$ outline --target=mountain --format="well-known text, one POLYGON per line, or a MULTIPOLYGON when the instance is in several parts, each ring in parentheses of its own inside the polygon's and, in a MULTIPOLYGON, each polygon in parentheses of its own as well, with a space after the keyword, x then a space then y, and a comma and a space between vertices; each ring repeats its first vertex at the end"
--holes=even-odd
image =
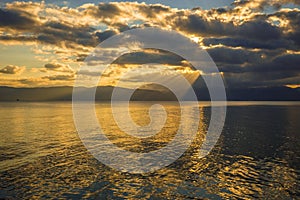
MULTIPOLYGON (((73 87, 56 87, 26 88, 0 87, 0 101, 71 101, 72 97, 73 87)), ((129 89, 123 88, 119 88, 121 93, 134 92, 130 100, 139 101, 168 101, 176 100, 175 96, 171 92, 167 91, 162 91, 146 89, 139 89, 135 91, 129 89)), ((95 100, 98 101, 110 101, 111 97, 114 87, 107 86, 103 87, 99 87, 96 89, 95 100)), ((89 88, 79 87, 76 91, 81 93, 79 96, 83 98, 80 100, 87 100, 85 94, 92 90, 96 88, 89 88)), ((117 100, 126 100, 122 96, 117 100)))
MULTIPOLYGON (((64 87, 32 88, 20 88, 4 87, 0 87, 0 101, 67 101, 71 101, 72 97, 73 87, 64 87)), ((300 101, 300 89, 293 89, 285 87, 275 87, 271 88, 258 88, 236 89, 226 89, 227 99, 231 101, 300 101)), ((135 90, 130 100, 137 101, 173 101, 177 99, 174 94, 168 90, 164 89, 148 89, 152 87, 146 87, 135 90)), ((107 86, 103 87, 99 87, 96 89, 95 100, 98 101, 109 101, 111 97, 114 87, 107 86)), ((210 100, 208 92, 206 88, 194 88, 196 94, 199 100, 205 101, 210 100)), ((78 88, 78 92, 82 93, 82 100, 86 100, 84 94, 90 90, 95 88, 85 88, 81 87, 83 88, 78 88)), ((124 88, 117 88, 123 93, 133 92, 133 90, 124 88)), ((117 99, 121 101, 126 99, 121 95, 121 96, 117 99)))

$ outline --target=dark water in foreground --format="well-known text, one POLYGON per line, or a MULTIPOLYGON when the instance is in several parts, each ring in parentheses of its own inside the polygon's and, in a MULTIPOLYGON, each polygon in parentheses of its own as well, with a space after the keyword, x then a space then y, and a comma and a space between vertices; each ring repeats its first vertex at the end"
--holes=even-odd
MULTIPOLYGON (((210 109, 207 103, 200 103, 201 120, 198 134, 192 145, 181 158, 169 166, 155 172, 141 175, 136 175, 119 172, 100 163, 85 149, 78 136, 73 123, 71 103, 0 103, 0 151, 1 155, 0 164, 0 198, 22 199, 43 198, 89 198, 93 199, 98 198, 121 199, 125 198, 138 199, 148 198, 153 199, 187 199, 191 198, 224 199, 251 199, 255 198, 272 199, 296 199, 300 197, 300 103, 260 103, 250 102, 230 103, 224 129, 215 148, 207 157, 200 159, 198 155, 201 139, 207 128, 210 115, 210 109)), ((170 140, 177 126, 178 108, 177 104, 165 102, 165 106, 170 118, 162 134, 144 147, 142 143, 130 141, 119 133, 109 116, 105 114, 109 107, 108 103, 100 103, 96 105, 99 121, 106 125, 106 130, 110 131, 112 140, 121 147, 137 151, 146 148, 156 148, 164 145, 170 140)), ((142 125, 150 122, 146 112, 149 107, 148 103, 137 102, 132 104, 132 118, 142 125)))

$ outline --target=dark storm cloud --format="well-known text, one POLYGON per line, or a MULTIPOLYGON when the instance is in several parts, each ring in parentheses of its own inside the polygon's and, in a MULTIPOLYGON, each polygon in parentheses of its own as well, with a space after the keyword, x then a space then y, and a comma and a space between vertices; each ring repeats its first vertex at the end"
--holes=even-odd
POLYGON ((276 49, 290 47, 291 49, 295 49, 293 42, 282 38, 276 40, 262 41, 255 40, 251 39, 244 38, 224 37, 226 38, 221 37, 223 38, 204 38, 202 43, 206 46, 217 45, 222 45, 230 47, 241 47, 249 49, 276 49))
POLYGON ((30 14, 25 12, 20 12, 11 10, 1 9, 0 7, 0 27, 4 27, 18 29, 27 29, 35 25, 36 23, 36 22, 30 14))
POLYGON ((60 22, 49 22, 44 24, 40 31, 41 32, 38 37, 38 40, 42 42, 53 44, 58 44, 63 41, 68 41, 76 43, 81 45, 88 46, 94 46, 96 42, 95 41, 93 37, 93 33, 94 29, 88 26, 77 26, 77 27, 73 25, 64 24, 60 22))
POLYGON ((100 3, 98 6, 91 5, 87 7, 87 9, 83 12, 86 14, 91 15, 96 17, 105 18, 112 18, 119 14, 121 11, 117 5, 117 4, 100 3))
POLYGON ((208 20, 203 15, 192 14, 187 17, 183 17, 179 16, 174 20, 174 27, 178 27, 178 29, 187 33, 202 36, 226 36, 244 38, 264 41, 269 40, 279 39, 282 34, 281 30, 277 27, 259 18, 252 21, 247 21, 239 25, 234 25, 233 22, 223 22, 219 20, 208 20))
POLYGON ((171 12, 171 8, 166 6, 160 5, 156 4, 158 5, 151 5, 141 4, 139 7, 139 11, 144 14, 147 18, 155 18, 162 13, 166 13, 171 12))
POLYGON ((35 36, 29 36, 31 35, 25 36, 21 36, 5 35, 0 35, 0 43, 1 41, 8 42, 33 42, 37 40, 37 37, 35 36))
POLYGON ((204 36, 213 35, 224 35, 224 34, 228 35, 233 34, 234 30, 234 26, 233 23, 223 23, 217 20, 209 21, 205 18, 205 16, 193 14, 191 14, 191 15, 183 17, 184 16, 177 16, 174 21, 173 27, 177 27, 180 30, 188 33, 193 34, 204 36))
MULTIPOLYGON (((101 31, 98 31, 89 24, 84 24, 75 22, 69 22, 65 19, 61 17, 65 15, 72 18, 76 18, 77 12, 57 7, 55 11, 45 18, 44 16, 39 15, 39 12, 30 14, 30 11, 34 5, 28 4, 28 12, 26 5, 20 6, 18 3, 16 7, 11 5, 5 9, 0 9, 0 28, 5 27, 9 34, 1 35, 0 39, 3 41, 13 40, 20 41, 33 41, 60 46, 62 42, 67 42, 84 46, 95 46, 101 41, 110 36, 106 30, 100 35, 101 31), (17 31, 19 35, 15 34, 17 31)), ((117 6, 102 3, 96 8, 100 9, 95 13, 100 12, 107 17, 115 16, 114 12, 118 12, 117 6)), ((119 24, 117 25, 121 30, 126 30, 126 25, 119 24)), ((84 17, 84 12, 81 12, 81 16, 84 17)))
POLYGON ((113 30, 108 30, 106 31, 100 32, 96 32, 95 34, 98 39, 99 42, 101 42, 114 35, 118 33, 117 32, 113 30))
MULTIPOLYGON (((207 19, 203 14, 192 14, 187 17, 175 17, 173 22, 179 30, 189 34, 197 35, 203 37, 202 43, 206 46, 211 46, 207 50, 219 68, 224 74, 225 80, 228 87, 265 87, 274 85, 281 86, 287 84, 299 84, 300 76, 299 53, 300 45, 300 11, 296 9, 292 10, 287 9, 278 11, 273 14, 256 14, 239 24, 233 24, 231 21, 223 22, 217 19, 207 19), (276 25, 276 18, 271 17, 276 17, 281 21, 276 25)), ((233 11, 222 10, 219 14, 228 14, 233 11)), ((217 11, 211 11, 211 15, 217 11)))
POLYGON ((222 11, 217 11, 217 9, 213 9, 204 14, 203 12, 195 13, 184 13, 181 15, 178 13, 169 18, 173 27, 188 34, 191 34, 197 36, 204 37, 203 44, 207 46, 214 45, 222 45, 234 47, 265 49, 278 49, 280 48, 285 49, 298 50, 300 47, 300 11, 297 9, 292 10, 290 9, 280 10, 272 14, 264 14, 262 13, 256 14, 236 24, 231 20, 223 21, 217 17, 220 13, 229 17, 239 15, 238 11, 222 9, 222 11), (288 26, 282 25, 286 22, 288 26), (278 20, 274 19, 276 16, 278 20))
POLYGON ((243 49, 234 49, 223 47, 216 47, 218 48, 208 49, 208 52, 213 59, 216 63, 227 64, 238 64, 240 65, 245 63, 254 62, 252 61, 259 62, 261 59, 261 53, 259 52, 253 52, 243 49))
POLYGON ((300 54, 286 54, 275 58, 274 61, 273 60, 275 66, 279 66, 279 69, 288 70, 294 70, 299 72, 300 74, 300 54))
POLYGON ((155 63, 164 64, 177 65, 181 65, 183 58, 170 52, 159 50, 155 51, 157 52, 135 52, 128 54, 126 54, 117 59, 114 63, 121 64, 138 64, 155 63))
POLYGON ((300 76, 300 54, 286 53, 285 49, 271 50, 259 50, 235 49, 224 47, 216 47, 218 48, 208 49, 208 51, 216 63, 220 71, 224 72, 224 78, 227 87, 236 88, 258 87, 277 86, 281 86, 287 84, 299 84, 300 76))
POLYGON ((256 51, 244 49, 234 49, 226 47, 216 47, 218 48, 207 49, 210 55, 217 64, 220 70, 224 72, 240 73, 251 72, 270 72, 274 71, 295 72, 300 72, 300 54, 296 54, 288 53, 284 50, 256 50, 256 51))
POLYGON ((260 40, 268 40, 279 39, 281 36, 281 30, 276 26, 272 25, 269 23, 265 21, 261 21, 260 19, 256 19, 255 21, 251 21, 243 23, 241 26, 235 27, 236 33, 235 35, 237 35, 244 38, 250 38, 260 40))
MULTIPOLYGON (((116 18, 121 17, 132 17, 137 14, 141 14, 146 18, 155 18, 161 14, 168 13, 172 12, 172 9, 170 7, 159 4, 149 4, 133 2, 121 2, 117 3, 114 2, 110 3, 101 3, 97 5, 98 6, 92 5, 86 6, 86 8, 83 12, 88 15, 96 17, 99 19, 106 19, 110 18, 110 21, 117 22, 116 18)), ((109 22, 107 21, 105 20, 105 22, 109 22)))
POLYGON ((288 30, 284 37, 293 41, 296 45, 300 46, 300 12, 297 8, 296 10, 285 10, 279 11, 275 13, 270 15, 270 17, 275 16, 281 19, 286 21, 288 25, 288 30))

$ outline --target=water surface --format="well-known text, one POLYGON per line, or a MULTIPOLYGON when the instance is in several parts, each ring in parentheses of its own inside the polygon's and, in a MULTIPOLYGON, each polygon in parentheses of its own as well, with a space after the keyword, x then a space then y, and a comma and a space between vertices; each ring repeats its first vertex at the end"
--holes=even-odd
MULTIPOLYGON (((219 199, 229 198, 238 199, 268 198, 273 199, 295 199, 300 197, 299 181, 300 169, 300 103, 296 102, 229 102, 227 117, 224 129, 217 144, 211 153, 206 158, 199 158, 199 150, 209 122, 210 112, 209 102, 200 102, 200 118, 199 131, 190 148, 175 162, 169 166, 152 173, 137 175, 119 172, 104 165, 95 159, 86 149, 80 140, 75 128, 72 115, 72 106, 70 102, 34 103, 15 102, 17 103, 0 103, 0 151, 1 155, 0 166, 0 198, 20 198, 24 199, 41 198, 108 198, 119 199, 126 198, 139 199, 143 198, 180 199, 196 198, 219 199)), ((109 103, 97 103, 96 108, 99 121, 103 126, 112 142, 124 149, 136 152, 147 152, 163 147, 174 137, 180 117, 180 111, 177 103, 167 102, 162 102, 168 114, 168 120, 161 132, 154 137, 146 140, 140 140, 130 137, 119 130, 109 113, 109 103)), ((133 102, 131 106, 131 115, 137 124, 146 125, 150 122, 147 112, 151 102, 133 102)))

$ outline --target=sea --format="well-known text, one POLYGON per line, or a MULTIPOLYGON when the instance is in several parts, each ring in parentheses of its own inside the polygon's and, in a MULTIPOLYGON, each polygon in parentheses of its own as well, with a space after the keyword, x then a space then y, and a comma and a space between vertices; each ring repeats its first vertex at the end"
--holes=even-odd
MULTIPOLYGON (((227 112, 224 126, 215 146, 206 157, 199 157, 199 151, 204 137, 207 132, 211 115, 211 107, 210 102, 198 102, 199 118, 198 132, 192 140, 191 144, 179 158, 170 164, 154 171, 138 174, 121 171, 105 164, 95 158, 82 142, 74 124, 72 108, 72 102, 0 102, 0 199, 7 199, 165 199, 300 199, 300 102, 227 102, 227 112)), ((96 102, 95 107, 97 118, 111 141, 116 145, 126 150, 136 152, 147 152, 164 147, 173 139, 180 122, 180 104, 172 102, 160 102, 167 112, 166 124, 160 133, 144 142, 135 138, 127 137, 117 125, 109 114, 110 102, 96 102)), ((142 127, 150 123, 148 110, 153 102, 130 102, 130 113, 133 120, 142 127)))

